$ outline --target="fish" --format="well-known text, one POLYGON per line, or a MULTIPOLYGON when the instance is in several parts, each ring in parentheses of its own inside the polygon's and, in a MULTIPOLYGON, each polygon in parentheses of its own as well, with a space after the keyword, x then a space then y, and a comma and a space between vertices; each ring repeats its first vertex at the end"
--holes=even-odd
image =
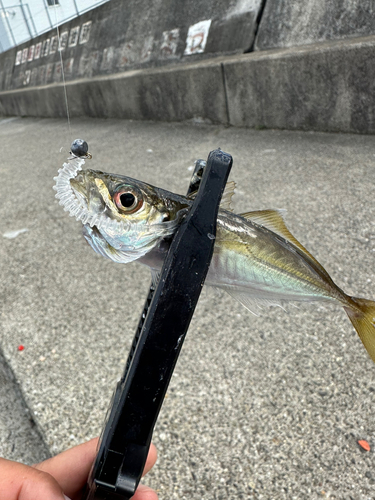
MULTIPOLYGON (((289 231, 285 224, 283 211, 272 209, 235 214, 231 208, 231 201, 235 186, 234 182, 228 182, 223 194, 218 214, 214 250, 205 283, 225 291, 252 312, 264 304, 282 306, 287 302, 330 302, 342 306, 371 358, 375 363, 375 301, 349 296, 335 284, 325 269, 289 231)), ((173 237, 192 204, 196 193, 186 196, 177 194, 129 177, 83 168, 84 158, 72 158, 59 169, 55 182, 56 197, 65 210, 83 224, 83 236, 95 252, 117 263, 125 263, 136 261, 151 268, 153 282, 156 282, 173 237)))

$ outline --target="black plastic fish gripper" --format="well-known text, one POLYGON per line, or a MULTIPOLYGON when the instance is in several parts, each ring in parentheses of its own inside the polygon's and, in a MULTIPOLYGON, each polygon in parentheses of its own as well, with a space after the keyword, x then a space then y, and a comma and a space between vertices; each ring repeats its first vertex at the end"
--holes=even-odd
POLYGON ((140 480, 148 453, 154 427, 170 380, 207 274, 213 252, 218 208, 233 161, 230 155, 220 150, 210 152, 206 165, 202 159, 197 162, 188 193, 194 192, 198 188, 197 194, 189 211, 175 235, 164 263, 156 289, 151 286, 127 361, 124 373, 115 390, 100 441, 98 453, 89 478, 84 500, 129 500, 134 494, 140 480))

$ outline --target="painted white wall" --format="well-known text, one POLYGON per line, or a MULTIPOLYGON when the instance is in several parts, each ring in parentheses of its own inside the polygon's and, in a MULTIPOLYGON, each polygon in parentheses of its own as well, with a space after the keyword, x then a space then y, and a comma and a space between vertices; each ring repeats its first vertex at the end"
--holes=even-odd
POLYGON ((48 0, 0 0, 0 52, 26 41, 50 29, 55 26, 75 17, 82 13, 110 0, 60 0, 58 5, 48 6, 48 0))

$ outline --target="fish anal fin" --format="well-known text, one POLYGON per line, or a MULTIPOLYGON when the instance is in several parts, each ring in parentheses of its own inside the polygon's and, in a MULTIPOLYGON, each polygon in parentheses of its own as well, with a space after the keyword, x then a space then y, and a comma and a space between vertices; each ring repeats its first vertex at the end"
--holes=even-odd
POLYGON ((262 210, 243 213, 238 215, 244 218, 251 221, 272 231, 291 243, 295 246, 312 261, 315 263, 315 264, 324 275, 329 277, 329 275, 321 265, 299 241, 292 235, 287 227, 286 227, 283 215, 286 211, 282 209, 277 210, 273 209, 262 210))
POLYGON ((285 312, 285 309, 282 304, 282 302, 275 299, 263 298, 237 291, 232 288, 226 287, 216 287, 226 292, 233 298, 243 305, 246 309, 254 315, 258 317, 260 316, 264 307, 269 307, 276 306, 282 308, 285 312))
POLYGON ((260 316, 259 311, 257 311, 257 306, 256 302, 244 294, 239 293, 235 291, 230 291, 227 289, 224 290, 233 298, 239 302, 250 312, 254 315, 258 317, 260 316))

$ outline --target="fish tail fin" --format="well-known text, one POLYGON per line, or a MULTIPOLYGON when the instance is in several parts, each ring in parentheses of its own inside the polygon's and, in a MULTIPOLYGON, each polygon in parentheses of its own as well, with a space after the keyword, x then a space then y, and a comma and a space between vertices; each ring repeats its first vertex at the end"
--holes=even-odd
POLYGON ((375 362, 375 301, 359 298, 351 297, 351 305, 343 307, 360 338, 373 361, 375 362))

